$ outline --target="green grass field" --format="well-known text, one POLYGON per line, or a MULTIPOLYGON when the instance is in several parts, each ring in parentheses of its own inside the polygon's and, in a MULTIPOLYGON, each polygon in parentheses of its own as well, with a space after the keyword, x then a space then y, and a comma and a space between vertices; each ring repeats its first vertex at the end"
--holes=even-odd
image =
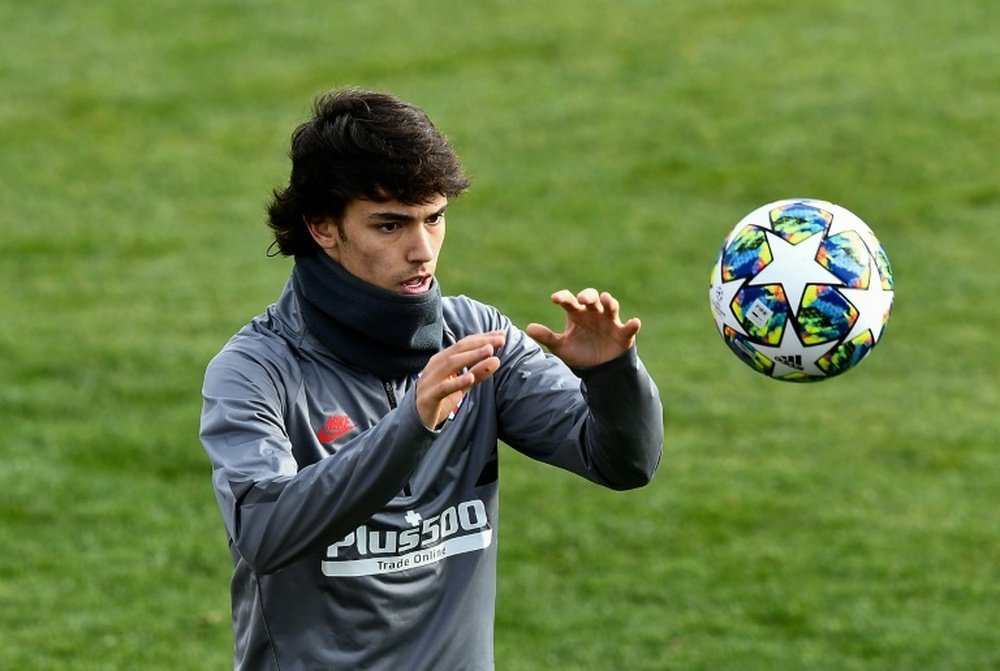
POLYGON ((997 248, 1000 244, 1000 135, 1000 5, 995 2, 709 0, 698 2, 293 2, 248 1, 8 2, 0 11, 0 451, 0 669, 224 669, 231 665, 227 550, 197 430, 203 366, 233 332, 278 295, 291 262, 267 258, 263 207, 287 175, 287 140, 317 92, 346 83, 390 90, 421 105, 452 140, 475 184, 452 208, 440 278, 446 293, 467 293, 498 306, 518 323, 562 321, 546 297, 558 288, 606 287, 645 322, 639 347, 665 398, 668 439, 663 467, 651 487, 624 495, 605 491, 506 451, 502 460, 503 524, 496 640, 498 669, 811 670, 1000 669, 1000 496, 997 248), (838 201, 867 220, 890 253, 897 285, 895 310, 884 341, 855 372, 815 386, 768 381, 736 361, 716 334, 707 301, 708 273, 724 234, 752 207, 790 195, 838 201))

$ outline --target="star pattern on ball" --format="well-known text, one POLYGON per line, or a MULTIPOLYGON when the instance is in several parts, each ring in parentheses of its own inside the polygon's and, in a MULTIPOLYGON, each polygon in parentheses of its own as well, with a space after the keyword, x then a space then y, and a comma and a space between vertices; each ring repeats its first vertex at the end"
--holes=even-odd
POLYGON ((870 262, 869 286, 865 289, 842 288, 838 289, 858 311, 858 316, 850 333, 844 338, 847 343, 871 327, 874 343, 880 339, 884 325, 884 318, 891 308, 895 292, 885 290, 882 284, 881 277, 875 260, 871 257, 870 262))
POLYGON ((870 228, 856 215, 849 211, 841 209, 833 219, 827 232, 827 237, 832 237, 843 232, 850 231, 856 231, 863 237, 872 235, 870 228))
POLYGON ((723 282, 710 291, 710 300, 717 325, 721 331, 723 325, 731 327, 739 334, 746 336, 746 332, 742 326, 733 316, 731 308, 732 302, 735 296, 744 285, 745 280, 741 278, 727 282, 723 282))
POLYGON ((810 284, 825 284, 837 286, 844 284, 840 279, 817 262, 816 257, 824 238, 824 232, 819 232, 796 244, 789 243, 780 236, 765 230, 772 255, 772 261, 755 276, 750 284, 757 285, 782 284, 790 308, 797 313, 806 286, 810 284))
POLYGON ((796 373, 803 373, 816 377, 825 377, 826 373, 817 367, 815 362, 835 346, 834 342, 810 346, 803 344, 795 330, 789 326, 784 329, 780 343, 775 347, 753 344, 754 349, 774 363, 774 368, 770 375, 777 378, 796 373))

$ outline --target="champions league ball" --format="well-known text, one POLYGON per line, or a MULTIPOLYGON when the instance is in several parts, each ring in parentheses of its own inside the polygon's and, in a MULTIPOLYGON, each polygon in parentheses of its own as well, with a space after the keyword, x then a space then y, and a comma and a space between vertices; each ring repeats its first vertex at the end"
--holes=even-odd
POLYGON ((711 274, 709 298, 718 330, 731 351, 754 370, 775 379, 800 382, 824 380, 847 371, 864 359, 882 338, 890 313, 895 289, 888 257, 870 228, 859 217, 842 207, 822 200, 790 199, 769 203, 747 214, 726 237, 711 274))

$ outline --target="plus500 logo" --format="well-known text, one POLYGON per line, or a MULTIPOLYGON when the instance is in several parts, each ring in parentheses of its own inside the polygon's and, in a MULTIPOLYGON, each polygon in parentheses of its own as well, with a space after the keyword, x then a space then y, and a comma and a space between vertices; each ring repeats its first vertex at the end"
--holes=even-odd
POLYGON ((425 518, 413 511, 408 512, 404 519, 413 527, 402 531, 370 529, 364 524, 338 542, 328 546, 327 555, 329 559, 343 558, 341 552, 353 549, 358 556, 405 553, 409 551, 433 546, 461 532, 470 533, 489 528, 485 505, 481 500, 477 499, 450 506, 437 515, 425 518))

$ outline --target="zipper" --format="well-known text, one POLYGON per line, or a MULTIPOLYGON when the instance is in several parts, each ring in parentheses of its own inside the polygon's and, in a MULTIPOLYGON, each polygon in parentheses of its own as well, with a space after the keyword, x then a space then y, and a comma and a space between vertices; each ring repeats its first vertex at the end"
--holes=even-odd
POLYGON ((382 380, 383 389, 387 397, 390 409, 396 409, 398 405, 394 387, 390 380, 382 380))
MULTIPOLYGON (((382 385, 388 401, 391 410, 398 408, 398 403, 394 387, 390 380, 382 380, 382 385)), ((407 497, 412 496, 412 490, 409 480, 404 484, 403 495, 407 497)))

